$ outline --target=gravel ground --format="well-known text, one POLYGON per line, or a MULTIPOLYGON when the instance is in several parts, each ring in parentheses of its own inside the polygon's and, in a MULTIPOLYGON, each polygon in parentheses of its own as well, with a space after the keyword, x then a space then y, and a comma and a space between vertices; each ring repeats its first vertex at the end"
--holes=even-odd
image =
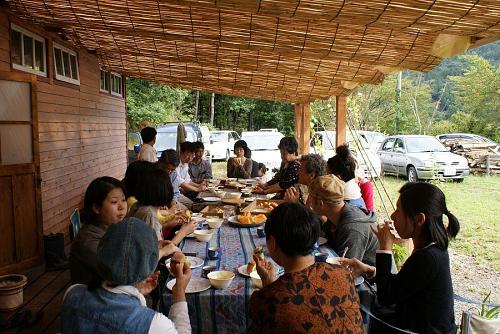
MULTIPOLYGON (((494 270, 479 264, 473 257, 461 254, 452 249, 449 249, 452 276, 454 292, 464 297, 477 301, 482 301, 488 292, 492 290, 491 302, 500 303, 500 273, 494 270)), ((462 311, 479 306, 455 301, 455 312, 456 322, 460 321, 462 311)))

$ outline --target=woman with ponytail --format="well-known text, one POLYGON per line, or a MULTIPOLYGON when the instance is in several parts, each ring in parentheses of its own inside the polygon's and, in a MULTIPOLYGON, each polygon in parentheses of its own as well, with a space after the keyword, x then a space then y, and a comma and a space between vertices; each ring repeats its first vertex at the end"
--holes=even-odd
MULTIPOLYGON (((429 183, 416 182, 406 184, 401 188, 396 210, 391 216, 396 230, 401 238, 405 239, 412 238, 414 243, 414 250, 403 266, 398 274, 391 274, 391 263, 392 247, 395 239, 389 223, 379 225, 374 232, 378 237, 380 248, 376 256, 376 268, 362 263, 355 259, 345 260, 341 263, 350 267, 354 276, 365 274, 376 277, 378 301, 384 305, 395 305, 394 319, 390 320, 395 327, 419 333, 455 333, 455 327, 453 303, 453 290, 450 269, 449 256, 447 250, 449 238, 453 238, 458 234, 460 227, 458 220, 447 208, 444 194, 438 187, 429 183), (447 216, 447 226, 443 220, 443 216, 447 216)), ((390 328, 384 327, 379 333, 391 333, 390 328)))
POLYGON ((351 153, 347 144, 336 147, 336 155, 329 159, 327 162, 328 173, 336 176, 345 182, 344 197, 344 201, 360 208, 366 209, 366 205, 362 197, 361 190, 355 178, 355 173, 357 168, 357 164, 356 160, 351 153))

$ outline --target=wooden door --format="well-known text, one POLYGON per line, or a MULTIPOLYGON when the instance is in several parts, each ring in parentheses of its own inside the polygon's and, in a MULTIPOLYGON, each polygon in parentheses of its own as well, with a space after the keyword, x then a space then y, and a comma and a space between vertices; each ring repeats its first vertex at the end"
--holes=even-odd
POLYGON ((43 231, 41 209, 38 139, 36 104, 36 77, 24 74, 0 72, 0 246, 0 274, 19 272, 42 263, 43 259, 43 231))

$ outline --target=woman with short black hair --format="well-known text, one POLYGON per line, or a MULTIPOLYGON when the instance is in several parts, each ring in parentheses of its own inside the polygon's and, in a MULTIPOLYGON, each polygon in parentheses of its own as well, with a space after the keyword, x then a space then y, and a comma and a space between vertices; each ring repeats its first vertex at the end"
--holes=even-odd
POLYGON ((320 235, 320 219, 310 209, 299 203, 289 202, 280 205, 271 212, 265 226, 267 248, 272 259, 286 270, 283 276, 277 278, 274 265, 258 256, 254 255, 258 272, 262 280, 263 288, 253 293, 250 300, 250 313, 252 321, 249 333, 291 333, 307 331, 313 333, 332 333, 338 331, 344 333, 365 333, 360 312, 359 300, 352 277, 344 267, 315 261, 312 255, 313 248, 320 235))
MULTIPOLYGON (((401 188, 396 210, 391 216, 396 230, 402 239, 412 238, 415 246, 412 255, 408 258, 398 274, 391 274, 391 266, 392 248, 395 238, 391 232, 392 228, 388 222, 379 226, 375 232, 379 240, 380 248, 376 256, 376 268, 362 263, 355 259, 346 260, 342 263, 351 267, 355 275, 366 274, 372 276, 376 274, 377 292, 379 302, 384 305, 390 305, 395 304, 395 312, 394 319, 387 319, 397 327, 419 333, 443 333, 448 334, 455 333, 453 294, 449 257, 447 250, 449 239, 453 238, 458 234, 460 227, 458 220, 447 208, 444 193, 436 186, 429 183, 418 182, 407 183, 401 188), (448 224, 445 228, 443 216, 447 216, 448 224)), ((390 329, 386 327, 379 332, 383 333, 392 333, 390 329)))
POLYGON ((235 156, 228 159, 227 166, 227 177, 232 178, 238 178, 247 179, 251 177, 252 169, 252 159, 245 156, 246 150, 248 149, 247 144, 244 140, 239 140, 234 143, 234 152, 235 156))
POLYGON ((300 164, 297 159, 298 155, 298 143, 294 137, 283 137, 280 141, 278 147, 280 151, 282 163, 280 169, 271 180, 264 184, 258 184, 256 187, 255 192, 264 194, 277 193, 276 198, 280 199, 284 198, 285 190, 293 186, 298 181, 300 164))

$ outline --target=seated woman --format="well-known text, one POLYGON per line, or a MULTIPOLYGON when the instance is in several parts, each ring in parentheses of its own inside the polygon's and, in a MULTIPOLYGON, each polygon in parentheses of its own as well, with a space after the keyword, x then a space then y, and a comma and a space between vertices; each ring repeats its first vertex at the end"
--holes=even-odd
POLYGON ((155 169, 155 164, 151 162, 143 160, 136 160, 128 165, 126 170, 124 179, 122 181, 125 187, 125 192, 127 200, 127 205, 129 210, 137 201, 135 195, 136 189, 136 185, 140 183, 143 176, 147 170, 155 169))
POLYGON ((271 212, 265 226, 267 248, 272 259, 285 269, 285 274, 277 278, 274 265, 254 254, 257 270, 262 280, 263 288, 253 293, 250 299, 250 314, 252 321, 249 333, 332 333, 337 332, 348 333, 364 333, 363 321, 360 312, 359 298, 354 285, 353 278, 346 269, 339 265, 333 265, 321 262, 316 263, 312 253, 314 245, 318 239, 320 231, 320 220, 311 210, 297 202, 288 202, 280 205, 271 212))
MULTIPOLYGON (((147 307, 145 297, 156 287, 159 273, 155 271, 160 255, 157 245, 157 239, 153 230, 138 219, 132 218, 127 218, 109 228, 102 238, 96 256, 98 265, 102 272, 102 283, 89 286, 78 284, 70 286, 64 295, 61 316, 62 333, 191 333, 191 328, 185 295, 185 291, 191 277, 189 266, 174 266, 172 270, 176 277, 176 282, 172 289, 173 301, 168 317, 147 307)), ((174 255, 182 258, 180 252, 174 255)))
POLYGON ((83 227, 76 237, 71 247, 69 256, 70 264, 71 281, 77 283, 88 284, 94 280, 99 279, 100 275, 97 266, 97 250, 99 242, 109 226, 118 223, 126 216, 127 210, 127 203, 125 199, 125 189, 120 181, 111 177, 101 177, 92 181, 89 185, 85 193, 82 214, 83 227))
MULTIPOLYGON (((362 263, 355 259, 344 260, 343 264, 350 266, 356 276, 361 274, 376 275, 377 291, 379 302, 384 305, 390 305, 395 304, 395 315, 391 322, 397 327, 419 333, 455 333, 453 290, 451 277, 449 256, 447 250, 449 238, 455 238, 460 228, 457 218, 449 212, 446 205, 445 196, 439 188, 432 184, 416 182, 406 184, 401 188, 396 210, 391 216, 396 230, 402 239, 413 238, 415 248, 412 254, 406 261, 398 274, 391 274, 391 260, 394 237, 388 222, 379 226, 375 232, 379 240, 380 248, 376 256, 376 268, 362 263), (443 215, 447 216, 448 224, 446 228, 443 220, 443 215)), ((391 333, 390 328, 384 328, 379 333, 391 333)))
POLYGON ((187 235, 193 232, 196 225, 194 221, 186 223, 182 216, 173 216, 169 221, 162 222, 159 216, 159 208, 165 206, 170 207, 173 197, 173 190, 168 173, 160 168, 156 168, 146 172, 137 186, 136 191, 137 202, 129 211, 128 217, 135 217, 140 219, 153 228, 157 236, 158 240, 163 240, 162 235, 163 229, 169 230, 178 226, 182 226, 177 234, 171 241, 176 245, 187 235))
POLYGON ((254 192, 266 194, 273 193, 278 193, 276 198, 281 199, 284 197, 285 190, 297 183, 298 179, 300 163, 297 159, 298 153, 298 143, 294 137, 283 137, 280 141, 278 147, 280 151, 282 163, 280 169, 271 180, 264 184, 258 184, 254 192))
POLYGON ((303 204, 306 204, 308 198, 309 192, 309 186, 316 177, 324 175, 326 171, 326 163, 320 155, 316 154, 308 154, 306 155, 302 155, 300 159, 299 178, 297 184, 289 188, 285 192, 284 200, 289 201, 299 201, 303 204))
POLYGON ((245 158, 245 151, 247 148, 246 142, 242 140, 237 140, 234 145, 234 149, 235 157, 231 157, 228 161, 227 166, 227 177, 232 178, 240 178, 247 179, 251 177, 253 163, 251 158, 245 158))
POLYGON ((328 173, 333 174, 345 182, 344 199, 347 202, 353 205, 366 209, 366 206, 362 197, 360 188, 356 182, 355 175, 357 164, 349 149, 348 145, 344 144, 337 147, 336 150, 336 155, 328 160, 328 173))

